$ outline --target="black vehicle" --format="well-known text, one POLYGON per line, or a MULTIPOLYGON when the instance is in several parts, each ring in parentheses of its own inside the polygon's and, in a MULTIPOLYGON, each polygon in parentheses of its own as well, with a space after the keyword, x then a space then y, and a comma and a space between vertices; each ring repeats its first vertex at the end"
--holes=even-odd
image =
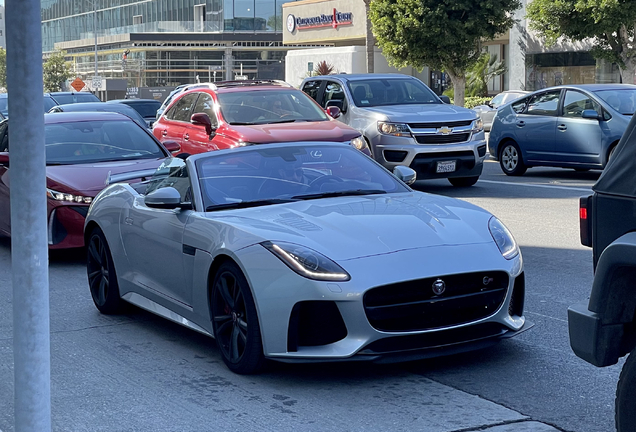
POLYGON ((123 114, 129 117, 141 126, 148 129, 147 121, 143 118, 139 112, 129 106, 122 104, 108 104, 101 102, 90 102, 88 103, 81 103, 57 105, 53 107, 48 111, 49 113, 66 112, 86 112, 90 111, 105 112, 115 112, 123 114))
POLYGON ((120 99, 116 100, 106 101, 109 103, 122 104, 127 105, 136 110, 144 119, 148 127, 151 128, 157 116, 157 112, 162 104, 160 101, 152 99, 120 99))
POLYGON ((615 151, 614 156, 593 188, 594 194, 580 199, 580 231, 582 244, 593 248, 593 260, 595 272, 591 295, 588 301, 571 306, 568 311, 570 342, 573 350, 577 356, 600 368, 616 364, 621 357, 629 355, 623 367, 617 387, 615 407, 616 411, 616 427, 618 432, 636 432, 636 115, 631 120, 615 151))
POLYGON ((67 104, 81 103, 98 102, 102 102, 99 98, 92 93, 88 92, 51 92, 47 94, 49 94, 54 100, 58 105, 67 104))
MULTIPOLYGON (((2 93, 0 96, 0 113, 3 119, 8 117, 8 93, 2 93)), ((51 97, 49 93, 44 93, 43 98, 43 104, 45 113, 49 111, 54 106, 58 105, 58 102, 51 97)))

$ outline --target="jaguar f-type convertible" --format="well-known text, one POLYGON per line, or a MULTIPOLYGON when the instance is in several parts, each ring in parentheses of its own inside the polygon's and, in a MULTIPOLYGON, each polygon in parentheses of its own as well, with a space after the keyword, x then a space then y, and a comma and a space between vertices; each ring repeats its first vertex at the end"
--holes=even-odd
POLYGON ((409 360, 480 348, 516 334, 530 326, 523 317, 524 281, 522 258, 516 242, 504 224, 487 211, 463 201, 414 191, 407 184, 415 180, 415 171, 398 166, 393 174, 355 149, 338 143, 288 143, 249 146, 166 160, 146 183, 113 183, 96 196, 86 217, 85 240, 88 247, 88 279, 94 304, 102 313, 118 313, 127 302, 215 338, 224 361, 236 373, 255 373, 267 359, 292 362, 363 360, 386 361, 409 360))

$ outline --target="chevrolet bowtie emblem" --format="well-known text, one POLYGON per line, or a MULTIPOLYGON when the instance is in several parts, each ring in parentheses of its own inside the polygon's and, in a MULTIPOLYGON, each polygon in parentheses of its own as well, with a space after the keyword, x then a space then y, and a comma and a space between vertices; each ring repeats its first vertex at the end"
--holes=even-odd
POLYGON ((448 135, 452 133, 453 129, 446 126, 444 126, 437 129, 437 133, 440 134, 444 135, 448 135))

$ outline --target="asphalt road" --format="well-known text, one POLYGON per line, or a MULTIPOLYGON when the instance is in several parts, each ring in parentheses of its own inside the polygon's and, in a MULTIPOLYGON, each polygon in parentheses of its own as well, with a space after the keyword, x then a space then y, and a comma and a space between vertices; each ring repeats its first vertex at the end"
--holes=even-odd
MULTIPOLYGON (((508 225, 522 248, 526 274, 526 315, 536 326, 529 331, 487 350, 431 360, 393 365, 352 364, 298 365, 275 364, 259 376, 237 376, 226 370, 213 340, 134 308, 123 316, 102 316, 94 307, 88 291, 82 252, 51 253, 50 267, 52 399, 54 431, 208 431, 242 430, 285 431, 478 431, 486 425, 511 423, 510 431, 548 429, 522 429, 519 422, 529 420, 549 424, 563 431, 608 432, 613 430, 613 401, 620 365, 599 370, 577 358, 570 350, 567 329, 567 306, 588 297, 593 279, 591 250, 580 245, 578 234, 578 197, 587 194, 600 173, 557 169, 532 169, 522 178, 505 177, 495 162, 487 162, 481 179, 473 188, 453 188, 446 180, 417 182, 416 189, 460 198, 488 209, 508 225)), ((0 239, 0 312, 0 431, 13 432, 13 386, 10 248, 8 239, 0 239)))

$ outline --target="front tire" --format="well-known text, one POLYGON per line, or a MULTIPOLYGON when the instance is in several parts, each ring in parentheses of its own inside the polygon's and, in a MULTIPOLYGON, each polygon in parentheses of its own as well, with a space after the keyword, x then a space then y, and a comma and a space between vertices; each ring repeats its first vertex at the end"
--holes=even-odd
POLYGON ((616 393, 615 410, 615 419, 617 432, 632 432, 636 431, 636 349, 634 349, 627 359, 622 369, 619 380, 616 393))
POLYGON ((524 164, 521 152, 517 144, 511 141, 507 141, 503 146, 501 150, 500 163, 502 170, 506 175, 513 176, 522 176, 526 171, 528 167, 524 164))
POLYGON ((104 234, 100 228, 96 227, 92 231, 89 237, 87 249, 87 268, 88 278, 91 295, 95 305, 100 312, 104 314, 115 314, 120 313, 124 310, 125 304, 121 299, 114 265, 111 253, 104 234))
POLYGON ((259 372, 262 368, 265 361, 257 313, 249 285, 241 270, 235 263, 229 261, 222 264, 216 274, 211 289, 211 309, 214 334, 224 362, 230 370, 238 374, 251 374, 259 372))
POLYGON ((448 180, 453 186, 458 187, 468 187, 472 186, 478 182, 479 176, 475 176, 471 177, 466 177, 448 178, 448 180))

